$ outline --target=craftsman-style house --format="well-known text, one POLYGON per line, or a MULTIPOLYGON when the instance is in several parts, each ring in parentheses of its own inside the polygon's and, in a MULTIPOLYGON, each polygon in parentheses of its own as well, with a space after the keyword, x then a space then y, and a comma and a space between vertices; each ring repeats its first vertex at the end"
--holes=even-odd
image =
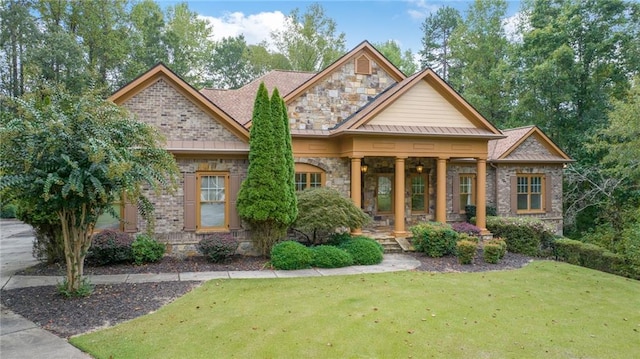
MULTIPOLYGON (((372 216, 374 225, 386 229, 395 237, 405 237, 411 224, 428 219, 442 222, 463 220, 466 205, 477 205, 477 225, 485 230, 486 220, 485 205, 494 207, 500 216, 535 216, 549 222, 562 231, 562 169, 571 159, 535 126, 501 131, 479 113, 429 68, 407 77, 366 41, 318 73, 272 71, 237 90, 195 89, 163 65, 159 64, 113 94, 110 100, 129 109, 141 120, 157 127, 167 138, 167 149, 174 155, 183 174, 181 186, 176 193, 156 198, 156 230, 158 237, 179 246, 197 243, 200 235, 215 231, 229 231, 242 237, 243 231, 235 206, 237 192, 248 168, 249 132, 253 103, 258 86, 263 81, 270 91, 277 86, 287 105, 296 167, 295 181, 297 189, 325 186, 335 188, 372 216)), ((142 231, 144 225, 133 208, 123 206, 123 228, 130 232, 142 231)))

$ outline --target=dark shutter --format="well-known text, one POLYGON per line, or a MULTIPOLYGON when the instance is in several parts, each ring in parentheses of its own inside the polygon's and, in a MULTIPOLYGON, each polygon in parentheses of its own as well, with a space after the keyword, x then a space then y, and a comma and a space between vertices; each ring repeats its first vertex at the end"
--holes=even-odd
POLYGON ((545 175, 543 178, 544 184, 543 182, 543 187, 545 198, 544 207, 545 205, 545 212, 548 213, 552 212, 553 208, 552 204, 553 190, 552 176, 550 175, 545 175))
POLYGON ((238 193, 240 188, 241 182, 241 178, 238 174, 230 175, 229 188, 228 192, 229 194, 229 216, 230 214, 229 223, 229 229, 234 230, 241 229, 241 222, 238 214, 236 205, 237 201, 238 193))
POLYGON ((511 176, 510 181, 511 185, 510 186, 510 198, 511 214, 516 215, 517 213, 518 198, 517 197, 517 176, 511 176))
POLYGON ((458 174, 454 174, 453 178, 452 179, 452 211, 455 215, 456 214, 460 213, 461 210, 460 205, 460 178, 458 174))
POLYGON ((184 176, 183 194, 184 196, 184 231, 195 231, 197 226, 196 209, 197 190, 196 179, 196 175, 193 173, 185 173, 184 176))
POLYGON ((124 212, 123 216, 124 224, 124 231, 128 233, 133 233, 137 232, 137 216, 138 212, 137 205, 126 200, 124 207, 124 212))

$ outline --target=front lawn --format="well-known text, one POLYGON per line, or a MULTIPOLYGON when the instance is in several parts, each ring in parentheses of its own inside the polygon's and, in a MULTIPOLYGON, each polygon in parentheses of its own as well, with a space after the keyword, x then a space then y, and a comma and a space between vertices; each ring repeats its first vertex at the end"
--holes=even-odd
POLYGON ((295 358, 421 358, 426 357, 471 358, 541 357, 550 358, 585 357, 594 358, 633 357, 640 353, 640 282, 567 264, 543 261, 533 263, 520 270, 495 272, 438 274, 425 272, 407 272, 329 277, 210 281, 155 313, 105 330, 72 338, 70 342, 98 358, 295 358))

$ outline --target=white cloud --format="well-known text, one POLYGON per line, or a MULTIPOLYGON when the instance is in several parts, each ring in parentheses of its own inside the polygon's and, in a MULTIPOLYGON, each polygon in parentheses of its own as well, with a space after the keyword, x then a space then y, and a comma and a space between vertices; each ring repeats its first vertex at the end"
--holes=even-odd
POLYGON ((518 12, 513 15, 502 20, 502 24, 505 31, 506 38, 511 42, 517 43, 522 41, 522 35, 520 32, 519 27, 524 25, 526 29, 527 23, 527 18, 525 13, 521 12, 518 12))
POLYGON ((407 12, 411 19, 416 20, 423 21, 426 17, 432 13, 436 12, 440 6, 432 4, 428 4, 426 0, 408 0, 409 5, 414 7, 407 10, 407 12))
POLYGON ((199 17, 208 21, 213 27, 213 40, 218 41, 225 37, 234 37, 243 34, 247 44, 256 44, 265 41, 270 42, 270 33, 275 30, 280 30, 284 28, 286 17, 282 12, 278 11, 272 12, 263 12, 256 14, 246 15, 240 12, 225 13, 222 17, 200 16, 199 17))

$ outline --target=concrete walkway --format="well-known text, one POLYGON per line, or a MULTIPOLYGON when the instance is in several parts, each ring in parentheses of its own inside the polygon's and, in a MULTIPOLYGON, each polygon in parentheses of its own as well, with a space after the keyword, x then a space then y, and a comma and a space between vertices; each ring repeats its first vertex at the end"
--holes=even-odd
MULTIPOLYGON (((385 254, 383 262, 379 265, 365 266, 354 266, 342 268, 328 269, 319 268, 290 271, 270 270, 252 271, 196 272, 172 273, 107 275, 87 276, 92 284, 107 284, 175 281, 204 281, 212 279, 267 278, 283 278, 366 274, 410 270, 418 267, 420 262, 409 256, 401 254, 385 254)), ((1 359, 16 358, 91 358, 71 345, 67 341, 52 334, 2 306, 0 321, 0 355, 1 359)), ((38 263, 31 255, 33 236, 31 227, 15 220, 1 219, 0 224, 0 259, 1 263, 0 284, 3 290, 26 287, 55 285, 62 281, 63 277, 47 276, 16 276, 15 272, 38 263)))

